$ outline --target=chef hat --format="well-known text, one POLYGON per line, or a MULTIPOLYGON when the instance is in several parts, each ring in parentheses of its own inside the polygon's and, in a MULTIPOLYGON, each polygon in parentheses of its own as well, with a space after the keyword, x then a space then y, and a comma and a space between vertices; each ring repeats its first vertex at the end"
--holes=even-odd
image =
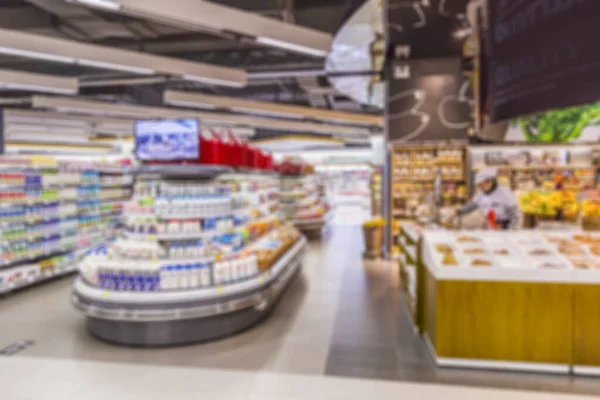
POLYGON ((488 167, 483 169, 478 172, 477 173, 475 177, 475 184, 478 185, 482 183, 487 180, 493 179, 497 177, 497 169, 495 168, 488 167))

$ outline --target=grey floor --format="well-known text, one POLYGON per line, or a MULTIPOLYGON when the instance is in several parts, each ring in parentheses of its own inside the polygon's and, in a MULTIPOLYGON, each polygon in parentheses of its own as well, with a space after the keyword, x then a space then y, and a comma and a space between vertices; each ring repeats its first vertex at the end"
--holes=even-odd
POLYGON ((360 228, 356 224, 343 226, 343 218, 338 218, 321 241, 312 242, 304 264, 303 272, 290 288, 271 316, 262 324, 241 334, 214 342, 175 348, 155 349, 124 348, 97 341, 86 332, 82 317, 73 310, 68 301, 73 279, 63 279, 16 293, 0 299, 0 349, 21 340, 32 340, 36 343, 13 357, 24 357, 98 361, 152 365, 215 368, 230 370, 263 371, 402 381, 442 383, 446 384, 548 391, 600 395, 600 380, 548 375, 490 372, 435 368, 422 340, 414 333, 400 289, 396 266, 381 262, 365 262, 361 261, 362 241, 360 228))

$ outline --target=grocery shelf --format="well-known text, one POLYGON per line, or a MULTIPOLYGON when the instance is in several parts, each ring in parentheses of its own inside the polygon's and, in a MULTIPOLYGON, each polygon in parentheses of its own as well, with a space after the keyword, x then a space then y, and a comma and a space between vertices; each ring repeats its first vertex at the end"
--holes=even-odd
POLYGON ((270 269, 253 278, 238 282, 215 287, 194 289, 151 292, 139 292, 109 291, 88 285, 81 277, 76 281, 71 301, 74 307, 86 317, 87 327, 91 334, 103 340, 124 345, 160 346, 175 345, 209 340, 224 337, 248 328, 263 320, 276 304, 279 297, 298 273, 307 244, 306 238, 302 237, 285 254, 280 257, 270 269))
MULTIPOLYGON (((6 272, 0 271, 0 295, 4 294, 47 281, 67 275, 78 271, 78 265, 82 256, 87 252, 105 243, 103 238, 102 240, 83 249, 73 251, 62 254, 64 257, 72 253, 76 253, 76 259, 72 262, 53 271, 49 272, 41 272, 34 276, 30 276, 24 280, 16 282, 7 282, 6 277, 2 275, 8 273, 6 272)), ((27 264, 18 267, 24 271, 33 270, 40 271, 40 262, 27 264)), ((10 270, 12 274, 14 271, 10 270)))
POLYGON ((131 173, 138 175, 146 174, 151 175, 159 175, 165 177, 176 177, 199 178, 212 178, 224 174, 233 172, 233 169, 225 166, 213 165, 191 164, 187 164, 183 165, 144 165, 133 168, 131 173))

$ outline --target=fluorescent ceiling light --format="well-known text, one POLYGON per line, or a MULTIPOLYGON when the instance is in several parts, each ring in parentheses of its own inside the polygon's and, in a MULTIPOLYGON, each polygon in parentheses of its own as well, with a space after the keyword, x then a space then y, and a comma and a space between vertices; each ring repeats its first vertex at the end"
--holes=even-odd
POLYGON ((195 108, 210 110, 214 110, 218 107, 215 105, 200 103, 196 103, 184 101, 171 101, 173 102, 169 102, 169 104, 177 106, 195 108))
POLYGON ((238 82, 225 80, 214 78, 200 76, 185 74, 181 78, 187 81, 191 81, 209 84, 214 85, 227 86, 234 87, 238 88, 246 86, 246 82, 238 82))
POLYGON ((145 75, 152 75, 156 73, 154 70, 147 68, 122 65, 106 62, 90 60, 81 59, 76 62, 80 65, 99 68, 104 69, 121 71, 135 73, 145 75))
POLYGON ((36 35, 19 31, 0 28, 0 53, 64 63, 76 64, 146 75, 156 74, 187 78, 196 81, 202 81, 217 85, 240 87, 246 85, 247 75, 244 70, 195 62, 186 60, 98 45, 45 36, 36 35))
POLYGON ((89 6, 99 8, 111 10, 116 11, 120 9, 121 5, 113 1, 109 0, 67 0, 68 2, 73 3, 78 3, 89 6))
POLYGON ((62 94, 76 94, 78 91, 78 83, 77 79, 73 78, 56 77, 51 75, 30 73, 4 69, 0 69, 0 89, 18 90, 38 92, 42 92, 62 94))
MULTIPOLYGON (((253 38, 265 45, 320 57, 325 57, 331 50, 333 36, 327 33, 285 22, 253 13, 207 1, 193 0, 115 0, 120 7, 112 10, 114 12, 150 20, 167 25, 192 30, 204 30, 232 32, 242 37, 253 38)), ((81 3, 85 1, 92 6, 98 7, 98 4, 91 4, 92 0, 77 0, 81 3)))
POLYGON ((62 56, 57 55, 48 53, 27 50, 15 48, 10 47, 0 46, 0 53, 8 55, 12 55, 27 58, 46 60, 55 62, 71 64, 76 62, 76 59, 72 57, 62 56))
POLYGON ((76 94, 77 90, 52 87, 37 85, 22 84, 12 83, 4 83, 0 82, 0 89, 19 90, 24 91, 41 92, 63 94, 76 94))
POLYGON ((96 115, 117 115, 129 118, 143 119, 148 118, 195 118, 201 120, 203 126, 219 126, 234 125, 240 127, 260 128, 270 130, 321 134, 330 135, 358 136, 369 134, 369 131, 363 128, 341 126, 300 121, 290 121, 263 117, 213 112, 202 112, 182 109, 123 104, 66 97, 33 96, 31 102, 33 109, 49 109, 96 115))
POLYGON ((272 47, 276 47, 298 53, 301 53, 323 58, 327 56, 328 52, 326 51, 304 46, 271 38, 267 37, 260 36, 256 38, 256 42, 272 47))
MULTIPOLYGON (((168 90, 163 93, 163 101, 166 104, 196 108, 205 108, 210 105, 220 108, 228 109, 234 112, 297 119, 306 119, 329 120, 339 122, 348 125, 358 125, 383 127, 383 116, 377 115, 346 112, 280 103, 262 101, 200 93, 196 92, 187 92, 168 90)), ((340 127, 337 125, 328 125, 334 127, 340 127)))
POLYGON ((233 107, 229 109, 234 112, 246 113, 250 114, 259 115, 279 117, 285 118, 298 119, 305 119, 302 115, 287 113, 274 111, 264 110, 259 110, 250 108, 238 107, 233 107))

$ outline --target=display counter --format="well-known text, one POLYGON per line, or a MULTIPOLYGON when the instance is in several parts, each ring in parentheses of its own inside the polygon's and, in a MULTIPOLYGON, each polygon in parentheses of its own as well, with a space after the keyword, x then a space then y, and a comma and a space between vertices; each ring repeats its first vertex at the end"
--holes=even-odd
POLYGON ((265 318, 278 301, 279 297, 289 285, 301 267, 301 263, 306 247, 306 240, 302 237, 268 270, 255 277, 240 282, 193 290, 154 292, 107 291, 90 285, 80 278, 76 282, 71 303, 86 317, 88 330, 98 338, 123 345, 159 346, 183 344, 214 339, 227 336, 251 327, 265 318))
POLYGON ((188 174, 186 165, 170 166, 163 169, 159 166, 138 169, 133 198, 126 204, 123 231, 113 243, 88 255, 80 264, 81 276, 75 285, 72 300, 74 307, 85 315, 88 331, 97 338, 122 345, 157 346, 177 345, 220 338, 243 330, 257 323, 268 314, 299 269, 307 241, 290 223, 283 223, 277 215, 277 178, 249 174, 245 177, 226 175, 229 171, 212 167, 193 166, 194 174, 188 174))
POLYGON ((438 366, 503 369, 559 373, 596 374, 600 371, 600 350, 596 338, 600 321, 600 305, 600 237, 574 232, 560 233, 472 231, 468 232, 423 232, 417 264, 418 286, 418 325, 438 366))

